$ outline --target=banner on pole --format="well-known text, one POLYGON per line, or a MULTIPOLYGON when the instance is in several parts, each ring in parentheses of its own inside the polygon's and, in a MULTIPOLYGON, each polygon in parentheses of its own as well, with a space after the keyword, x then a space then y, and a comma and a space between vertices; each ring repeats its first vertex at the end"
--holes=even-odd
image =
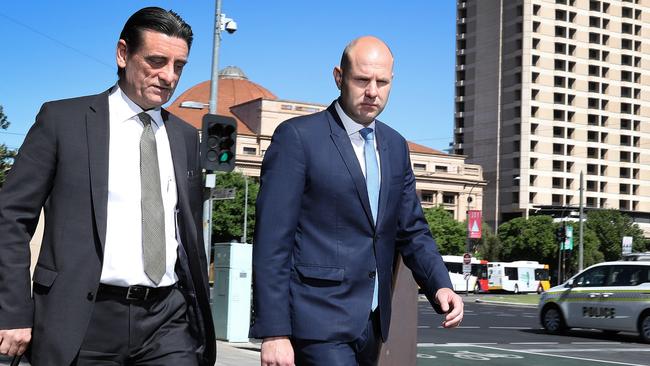
POLYGON ((467 230, 468 230, 469 235, 467 236, 471 239, 481 239, 481 234, 482 222, 481 220, 482 214, 481 210, 468 210, 467 230))

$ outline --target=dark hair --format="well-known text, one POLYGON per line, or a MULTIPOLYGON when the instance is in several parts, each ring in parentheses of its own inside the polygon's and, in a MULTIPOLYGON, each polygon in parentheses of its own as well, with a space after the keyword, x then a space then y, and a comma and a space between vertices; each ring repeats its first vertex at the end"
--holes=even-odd
MULTIPOLYGON (((168 36, 181 38, 186 41, 189 51, 193 40, 193 34, 190 26, 176 13, 170 10, 168 11, 158 7, 147 7, 139 10, 130 17, 125 24, 123 29, 119 37, 127 43, 127 53, 135 53, 142 46, 142 31, 147 30, 162 33, 168 36)), ((121 80, 125 71, 118 66, 118 75, 121 80)))

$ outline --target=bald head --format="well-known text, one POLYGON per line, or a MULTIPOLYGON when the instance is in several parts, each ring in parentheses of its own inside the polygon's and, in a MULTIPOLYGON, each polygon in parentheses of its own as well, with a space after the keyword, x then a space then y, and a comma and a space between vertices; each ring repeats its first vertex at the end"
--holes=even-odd
POLYGON ((388 46, 378 38, 371 36, 364 36, 354 40, 347 45, 342 56, 340 66, 335 67, 333 73, 335 81, 341 93, 338 101, 345 113, 356 122, 366 126, 373 122, 378 115, 382 112, 387 102, 390 91, 393 75, 393 56, 388 46))
POLYGON ((370 55, 377 57, 382 56, 391 58, 391 72, 392 70, 392 66, 393 54, 389 47, 381 40, 373 36, 362 36, 351 41, 345 48, 342 55, 340 63, 340 67, 344 70, 350 65, 351 61, 357 54, 370 55))

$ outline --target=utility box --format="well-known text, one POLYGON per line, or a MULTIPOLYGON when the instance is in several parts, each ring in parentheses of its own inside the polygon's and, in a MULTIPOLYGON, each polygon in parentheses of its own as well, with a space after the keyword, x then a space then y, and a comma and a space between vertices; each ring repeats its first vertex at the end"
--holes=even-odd
POLYGON ((230 342, 249 342, 248 334, 250 323, 252 264, 252 245, 239 243, 219 243, 214 245, 214 269, 215 277, 212 301, 212 312, 216 338, 230 342))

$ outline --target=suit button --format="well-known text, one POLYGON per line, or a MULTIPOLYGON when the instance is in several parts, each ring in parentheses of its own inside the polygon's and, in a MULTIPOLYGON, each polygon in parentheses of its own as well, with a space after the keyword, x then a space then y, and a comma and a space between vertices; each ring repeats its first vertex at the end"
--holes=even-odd
POLYGON ((369 271, 369 275, 368 273, 370 279, 374 279, 376 275, 376 272, 375 271, 371 271, 370 273, 369 271))
POLYGON ((93 292, 89 292, 87 295, 87 299, 88 301, 92 301, 94 299, 94 295, 93 292))

